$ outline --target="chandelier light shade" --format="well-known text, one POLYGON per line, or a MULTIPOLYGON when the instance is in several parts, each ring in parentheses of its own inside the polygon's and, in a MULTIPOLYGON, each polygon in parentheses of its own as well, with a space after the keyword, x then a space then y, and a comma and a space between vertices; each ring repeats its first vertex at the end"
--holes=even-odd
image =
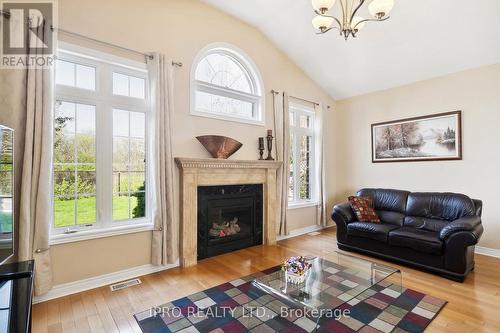
POLYGON ((320 31, 324 31, 328 29, 333 25, 334 19, 330 17, 318 15, 313 18, 312 23, 314 28, 320 30, 320 31))
POLYGON ((335 0, 312 0, 312 5, 315 11, 321 12, 325 13, 334 6, 335 2, 335 0))
POLYGON ((335 4, 335 0, 312 0, 312 5, 313 9, 316 14, 312 21, 313 27, 318 30, 318 34, 323 34, 333 29, 337 29, 346 40, 350 37, 356 37, 358 32, 365 26, 366 22, 380 22, 389 19, 388 15, 394 7, 394 0, 371 0, 368 6, 368 12, 374 17, 367 19, 357 15, 361 8, 370 1, 364 0, 339 0, 339 17, 332 16, 330 13, 335 4))
POLYGON ((374 0, 369 4, 368 9, 370 14, 374 17, 379 19, 384 17, 390 13, 394 6, 394 0, 374 0))

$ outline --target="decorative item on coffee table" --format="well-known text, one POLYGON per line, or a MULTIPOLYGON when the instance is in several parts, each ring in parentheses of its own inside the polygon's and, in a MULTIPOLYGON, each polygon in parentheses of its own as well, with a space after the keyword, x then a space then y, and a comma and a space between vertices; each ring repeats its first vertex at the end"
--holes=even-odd
POLYGON ((267 145, 268 155, 266 159, 267 160, 274 160, 274 158, 272 156, 272 144, 273 140, 272 131, 270 128, 267 132, 267 145))
POLYGON ((305 257, 301 256, 296 257, 291 257, 284 262, 282 266, 282 270, 285 271, 286 281, 293 284, 299 284, 304 283, 308 272, 312 265, 307 261, 305 257))

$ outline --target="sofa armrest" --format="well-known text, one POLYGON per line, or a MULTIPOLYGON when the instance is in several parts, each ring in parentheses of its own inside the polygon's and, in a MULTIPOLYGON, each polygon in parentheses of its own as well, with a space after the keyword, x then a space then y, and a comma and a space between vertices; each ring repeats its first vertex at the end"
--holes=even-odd
POLYGON ((348 224, 357 220, 356 216, 353 211, 349 203, 343 203, 334 206, 332 214, 332 219, 333 219, 335 223, 343 223, 347 225, 348 224))
POLYGON ((464 232, 462 231, 470 232, 476 240, 477 243, 482 234, 483 229, 481 223, 481 218, 478 216, 468 216, 456 220, 447 224, 440 232, 440 239, 445 240, 453 234, 459 232, 464 232))
POLYGON ((349 203, 337 204, 333 209, 332 216, 333 221, 336 223, 337 239, 337 243, 345 243, 347 235, 347 225, 352 222, 356 221, 356 217, 349 203))

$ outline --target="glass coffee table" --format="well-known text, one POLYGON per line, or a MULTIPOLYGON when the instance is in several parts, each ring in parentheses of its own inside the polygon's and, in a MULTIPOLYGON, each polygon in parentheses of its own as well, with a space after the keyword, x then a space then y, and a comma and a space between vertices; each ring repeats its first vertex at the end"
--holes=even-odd
POLYGON ((361 298, 370 289, 375 289, 376 292, 381 291, 392 294, 400 294, 402 290, 401 270, 335 251, 327 253, 321 257, 305 257, 312 265, 303 284, 296 285, 286 282, 286 272, 280 270, 258 277, 252 282, 254 286, 279 299, 292 308, 304 309, 310 319, 316 322, 317 329, 320 319, 326 315, 334 315, 331 313, 346 303, 356 303, 355 297, 361 298))

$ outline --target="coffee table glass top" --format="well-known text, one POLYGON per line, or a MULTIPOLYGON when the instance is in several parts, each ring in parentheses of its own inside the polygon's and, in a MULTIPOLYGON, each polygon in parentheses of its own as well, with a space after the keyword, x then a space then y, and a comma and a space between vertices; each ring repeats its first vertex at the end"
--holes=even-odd
POLYGON ((401 275, 398 269, 382 265, 363 259, 335 251, 319 257, 306 257, 312 264, 304 283, 298 285, 287 283, 284 271, 278 271, 256 278, 252 283, 257 287, 273 295, 282 299, 293 306, 314 309, 335 309, 371 288, 376 287, 378 292, 387 288, 387 292, 401 293, 401 275))

